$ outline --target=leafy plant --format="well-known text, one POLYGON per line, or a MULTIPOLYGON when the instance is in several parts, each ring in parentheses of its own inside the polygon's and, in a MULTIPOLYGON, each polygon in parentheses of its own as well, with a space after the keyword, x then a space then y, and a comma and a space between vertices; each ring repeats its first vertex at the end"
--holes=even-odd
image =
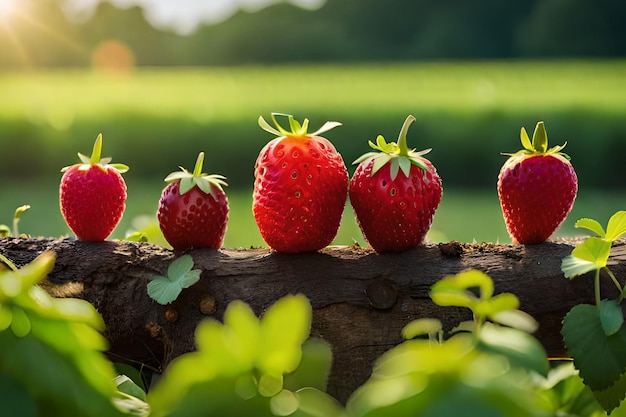
POLYGON ((176 299, 184 288, 188 288, 198 282, 200 278, 201 270, 193 269, 194 261, 190 255, 183 255, 173 261, 168 268, 167 275, 163 276, 157 275, 153 276, 151 281, 147 285, 147 291, 149 296, 160 304, 165 305, 170 303, 176 299))
MULTIPOLYGON (((309 335, 312 311, 308 301, 304 295, 288 295, 278 301, 259 319, 247 304, 234 300, 225 310, 223 323, 210 319, 199 324, 196 331, 197 351, 180 356, 173 361, 158 384, 147 395, 152 411, 151 416, 194 416, 217 415, 240 416, 332 416, 341 414, 341 407, 334 399, 321 391, 324 387, 298 387, 295 381, 308 379, 287 375, 298 371, 305 349, 303 344, 309 335)), ((328 370, 330 366, 330 349, 317 343, 316 349, 322 358, 321 365, 328 370)))
POLYGON ((584 228, 596 234, 587 238, 573 249, 571 254, 562 260, 562 270, 567 278, 572 279, 590 272, 594 272, 595 305, 581 304, 573 307, 563 320, 562 334, 569 353, 584 382, 592 391, 597 400, 608 413, 618 407, 626 395, 626 330, 623 313, 620 305, 624 297, 624 290, 608 266, 608 262, 613 242, 626 234, 626 211, 618 211, 609 219, 606 230, 596 220, 585 218, 576 221, 576 227, 584 228), (620 292, 617 300, 601 299, 601 272, 606 273, 620 292))
POLYGON ((5 415, 36 416, 121 416, 138 410, 132 408, 123 394, 116 393, 113 368, 101 352, 107 347, 106 341, 100 332, 104 327, 104 322, 93 306, 82 300, 53 298, 36 285, 51 270, 55 260, 54 253, 46 252, 21 269, 0 272, 0 388, 0 399, 5 415))
POLYGON ((19 231, 18 224, 23 213, 30 209, 30 205, 22 205, 16 209, 14 215, 12 224, 12 228, 10 228, 6 225, 0 223, 0 237, 16 236, 20 236, 19 231))
POLYGON ((475 269, 444 278, 431 287, 431 297, 437 305, 469 308, 473 313, 473 321, 459 325, 450 338, 444 341, 441 321, 434 319, 419 319, 408 324, 403 330, 403 337, 410 339, 383 355, 376 364, 371 378, 350 399, 346 406, 350 416, 407 416, 470 415, 493 416, 528 416, 545 407, 529 382, 534 378, 540 379, 548 375, 549 367, 545 352, 539 342, 527 332, 536 329, 536 323, 530 316, 518 310, 519 300, 512 294, 493 295, 493 281, 485 274, 475 269), (498 322, 514 327, 502 326, 498 322))

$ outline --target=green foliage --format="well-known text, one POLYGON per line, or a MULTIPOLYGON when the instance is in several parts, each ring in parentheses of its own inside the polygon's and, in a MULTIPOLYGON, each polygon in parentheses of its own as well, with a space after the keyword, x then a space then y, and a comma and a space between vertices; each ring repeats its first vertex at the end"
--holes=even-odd
POLYGON ((16 237, 20 236, 18 227, 19 221, 23 213, 27 211, 31 208, 30 205, 22 205, 16 209, 13 217, 12 230, 6 225, 0 223, 0 237, 4 237, 11 236, 11 234, 16 237))
POLYGON ((435 340, 434 335, 441 334, 441 324, 435 319, 420 319, 410 323, 402 330, 405 337, 428 335, 427 339, 420 338, 407 341, 384 354, 377 362, 371 378, 353 394, 347 405, 348 414, 356 416, 435 416, 442 415, 527 416, 537 415, 538 411, 547 406, 537 399, 538 388, 533 381, 548 375, 548 361, 544 350, 537 340, 523 330, 498 325, 488 320, 502 313, 515 311, 516 320, 510 321, 524 328, 531 328, 534 320, 517 310, 518 300, 511 294, 493 295, 493 281, 485 274, 475 269, 446 277, 431 286, 431 297, 436 304, 470 308, 474 314, 474 321, 469 325, 459 326, 471 331, 458 331, 445 341, 435 340), (473 289, 477 290, 479 296, 474 295, 473 289))
POLYGON ((626 84, 621 76, 625 69, 624 61, 600 62, 565 62, 508 62, 365 65, 331 65, 211 68, 182 70, 142 69, 120 78, 92 72, 5 73, 0 78, 0 90, 6 99, 0 102, 0 149, 11 149, 11 157, 0 163, 0 176, 8 178, 43 178, 58 172, 59 164, 77 149, 85 149, 84 138, 101 131, 107 138, 107 152, 112 155, 124 155, 124 162, 134 168, 125 176, 128 183, 134 178, 148 178, 158 182, 183 161, 196 159, 199 149, 207 149, 207 159, 213 171, 226 176, 232 189, 252 186, 252 168, 259 151, 269 138, 256 125, 258 116, 276 109, 291 113, 298 119, 306 115, 314 126, 329 120, 342 121, 342 128, 328 132, 327 136, 348 163, 363 154, 363 143, 381 136, 397 135, 399 121, 410 113, 416 116, 411 135, 434 149, 428 157, 437 168, 447 187, 492 187, 502 162, 501 155, 522 125, 530 125, 542 118, 551 128, 551 134, 569 141, 568 152, 576 162, 576 170, 586 174, 580 178, 581 186, 624 187, 610 167, 619 166, 623 145, 619 138, 625 136, 626 84), (590 147, 584 138, 593 138, 594 146, 590 147), (126 91, 122 101, 119 91, 126 91))
MULTIPOLYGON (((289 295, 278 301, 259 319, 246 303, 233 301, 225 311, 223 324, 212 319, 201 322, 196 331, 197 351, 179 357, 172 362, 163 377, 147 396, 152 409, 152 416, 202 416, 206 415, 257 416, 291 415, 302 416, 334 416, 341 408, 335 400, 316 388, 296 387, 296 381, 311 381, 319 386, 323 384, 314 377, 298 376, 291 379, 284 374, 296 373, 303 357, 303 344, 309 335, 312 311, 307 299, 302 295, 289 295)), ((322 366, 321 375, 327 375, 330 364, 330 350, 317 345, 306 348, 305 352, 317 351, 317 359, 310 358, 304 361, 310 368, 312 362, 322 366)))
POLYGON ((222 323, 209 318, 196 328, 197 351, 176 358, 146 396, 145 391, 125 375, 114 377, 112 364, 98 352, 105 348, 102 320, 93 307, 82 300, 52 298, 35 284, 52 268, 54 256, 46 252, 24 268, 0 273, 0 396, 4 413, 28 417, 77 415, 86 416, 198 416, 215 415, 268 417, 281 416, 306 417, 425 416, 455 415, 464 416, 602 416, 598 401, 606 410, 616 408, 622 400, 626 378, 621 373, 626 342, 618 304, 604 300, 600 308, 585 305, 572 310, 567 325, 576 328, 566 332, 566 341, 601 358, 592 363, 597 369, 585 367, 580 371, 586 386, 570 362, 549 369, 544 349, 527 331, 535 327, 532 319, 517 310, 518 300, 511 294, 495 294, 492 280, 484 273, 472 270, 444 278, 432 287, 431 296, 437 304, 471 309, 475 317, 471 324, 460 325, 446 341, 439 320, 422 318, 407 324, 402 333, 408 340, 385 353, 376 363, 371 378, 351 395, 345 407, 324 392, 331 365, 331 347, 319 339, 308 339, 313 311, 303 294, 284 296, 258 318, 247 304, 236 300, 227 307, 222 323))
POLYGON ((606 230, 596 220, 585 218, 579 220, 575 226, 587 229, 598 235, 587 238, 573 249, 571 254, 562 260, 562 269, 566 277, 572 279, 590 272, 594 272, 594 282, 596 305, 581 304, 573 307, 563 320, 562 334, 569 353, 584 382, 592 391, 594 396, 604 409, 610 412, 619 406, 626 395, 626 330, 622 309, 620 305, 624 297, 624 290, 607 265, 613 242, 626 234, 626 211, 618 211, 609 219, 606 230), (619 291, 619 300, 601 300, 600 279, 601 271, 605 271, 619 291))
POLYGON ((0 272, 0 383, 8 389, 0 390, 0 395, 4 410, 21 410, 12 415, 66 416, 70 415, 93 416, 121 416, 123 405, 116 402, 113 367, 100 352, 106 348, 106 342, 100 332, 104 327, 103 321, 92 305, 80 299, 54 299, 36 285, 51 270, 54 263, 54 254, 45 252, 27 266, 15 271, 0 272))
POLYGON ((160 304, 165 305, 171 303, 177 298, 184 288, 188 288, 198 282, 202 271, 197 269, 193 270, 194 262, 190 255, 183 255, 173 261, 168 268, 166 276, 161 276, 155 275, 147 285, 147 291, 149 296, 160 304))

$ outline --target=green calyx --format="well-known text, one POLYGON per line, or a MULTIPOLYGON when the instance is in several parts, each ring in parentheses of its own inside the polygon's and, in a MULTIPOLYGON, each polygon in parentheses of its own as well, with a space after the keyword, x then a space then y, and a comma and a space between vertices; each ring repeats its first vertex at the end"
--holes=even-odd
POLYGON ((529 137, 525 128, 521 128, 520 136, 523 149, 513 154, 504 153, 504 155, 514 156, 515 155, 549 155, 560 154, 568 160, 571 158, 566 154, 561 152, 567 144, 567 141, 562 145, 551 147, 553 148, 548 148, 548 141, 546 129, 543 121, 539 121, 536 125, 533 135, 532 140, 529 137))
MULTIPOLYGON (((82 163, 78 169, 84 171, 88 170, 94 165, 101 165, 102 167, 109 168, 109 167, 114 169, 120 173, 124 173, 128 171, 129 167, 123 164, 110 164, 112 158, 109 157, 105 158, 101 158, 102 144, 102 134, 99 134, 94 144, 91 156, 89 157, 79 152, 78 155, 82 163)), ((64 172, 71 167, 69 166, 62 168, 61 172, 64 172)))
POLYGON ((296 137, 307 137, 319 135, 341 125, 341 122, 327 122, 316 131, 312 133, 308 133, 309 120, 305 118, 302 124, 295 120, 292 115, 280 113, 271 113, 271 119, 275 126, 271 126, 262 116, 259 116, 258 123, 262 129, 277 136, 296 137), (277 120, 275 116, 283 116, 288 118, 290 130, 284 129, 277 120))
POLYGON ((389 163, 390 165, 390 176, 393 181, 396 177, 400 169, 408 179, 412 164, 427 172, 428 166, 424 162, 422 156, 430 152, 431 148, 418 152, 414 149, 408 149, 406 136, 410 125, 416 120, 414 116, 409 115, 402 126, 397 142, 387 142, 382 135, 377 136, 376 144, 369 140, 369 146, 379 152, 370 152, 363 155, 354 161, 353 164, 358 164, 367 161, 374 160, 370 176, 374 176, 382 167, 389 163))
POLYGON ((184 167, 180 167, 181 171, 174 172, 168 175, 165 179, 166 182, 171 182, 180 181, 179 190, 180 196, 191 190, 194 186, 198 186, 198 188, 206 194, 210 194, 216 201, 218 197, 211 185, 215 185, 220 191, 223 191, 223 186, 227 186, 224 176, 216 174, 210 174, 202 173, 202 169, 204 158, 204 152, 200 152, 195 165, 193 173, 188 172, 184 167))

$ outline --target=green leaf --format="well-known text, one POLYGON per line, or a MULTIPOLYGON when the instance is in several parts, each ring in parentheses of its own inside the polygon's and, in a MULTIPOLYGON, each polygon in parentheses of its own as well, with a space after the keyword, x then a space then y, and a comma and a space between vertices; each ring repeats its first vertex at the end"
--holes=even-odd
POLYGON ((371 172, 371 176, 375 175, 377 172, 391 160, 391 156, 386 154, 380 154, 379 156, 375 157, 374 162, 372 166, 371 172))
POLYGON ((583 228, 591 231, 596 234, 600 237, 604 238, 606 234, 601 224, 597 221, 593 219, 587 218, 582 218, 575 222, 575 228, 583 228))
POLYGON ((512 366, 534 371, 546 377, 550 368, 546 353, 540 342, 535 338, 527 333, 515 329, 493 325, 485 325, 479 333, 479 343, 477 347, 483 351, 499 354, 507 358, 512 366))
POLYGON ((402 331, 402 335, 404 339, 412 339, 420 336, 427 335, 434 335, 442 330, 442 324, 440 320, 431 318, 423 318, 414 320, 403 327, 402 331))
POLYGON ((516 309, 514 310, 505 310, 497 312, 496 314, 488 317, 494 322, 527 332, 528 333, 532 333, 538 329, 538 322, 530 315, 522 311, 516 309))
POLYGON ((441 306, 450 306, 467 307, 473 310, 476 306, 479 300, 469 289, 478 288, 480 299, 485 300, 490 298, 493 293, 493 280, 486 274, 477 270, 468 270, 455 275, 442 278, 431 287, 430 296, 435 303, 441 306))
POLYGON ((284 388, 294 391, 304 387, 310 387, 318 389, 322 391, 326 391, 329 376, 330 376, 332 361, 332 350, 330 345, 323 340, 316 338, 309 338, 302 346, 302 359, 297 369, 293 372, 285 375, 284 380, 284 388))
POLYGON ((13 307, 12 312, 12 317, 11 328, 16 337, 25 337, 30 333, 31 329, 31 322, 26 314, 22 308, 18 307, 13 307))
POLYGON ((400 168, 406 177, 408 178, 410 173, 411 165, 411 161, 409 158, 405 157, 397 157, 398 163, 400 168))
POLYGON ((143 401, 146 401, 146 395, 144 391, 132 380, 128 376, 124 375, 118 375, 114 380, 118 390, 121 392, 134 397, 143 401))
POLYGON ((258 348, 257 367, 263 374, 280 375, 294 371, 300 363, 302 352, 301 346, 309 335, 312 317, 312 308, 307 298, 301 294, 296 295, 288 295, 280 299, 266 311, 261 320, 261 330, 258 348))
POLYGON ((543 121, 539 121, 536 125, 533 135, 532 141, 532 145, 535 150, 541 153, 545 153, 548 149, 548 140, 546 131, 545 126, 543 121))
POLYGON ((167 276, 154 276, 152 280, 147 284, 148 295, 160 304, 165 305, 170 303, 175 300, 182 291, 182 289, 187 288, 195 284, 200 278, 201 270, 192 270, 194 263, 191 255, 183 255, 172 262, 168 268, 167 276))
POLYGON ((602 300, 600 304, 600 319, 602 327, 606 336, 610 336, 618 332, 624 323, 624 319, 621 307, 616 300, 602 300))
POLYGON ((317 136, 330 130, 336 127, 342 126, 342 123, 333 121, 328 121, 330 122, 325 122, 319 129, 314 132, 310 133, 309 136, 317 136))
POLYGON ((569 355, 573 358, 574 363, 585 383, 594 391, 602 391, 614 384, 626 370, 626 329, 623 325, 617 333, 607 336, 601 322, 599 308, 593 305, 581 304, 572 308, 563 321, 562 333, 569 355))
POLYGON ((600 269, 606 266, 610 254, 611 244, 612 243, 597 237, 589 237, 582 243, 573 249, 571 254, 563 259, 561 266, 561 270, 567 278, 573 278, 584 274, 593 270, 600 269))
POLYGON ((519 307, 519 300, 513 293, 502 293, 477 303, 473 309, 474 313, 482 317, 486 317, 490 318, 503 311, 514 310, 519 307))
POLYGON ((288 416, 294 413, 298 409, 299 403, 298 396, 297 398, 296 394, 288 390, 283 390, 272 398, 270 404, 272 413, 278 416, 288 416))
POLYGON ((295 393, 299 402, 298 409, 298 417, 336 417, 345 416, 344 409, 338 401, 324 392, 314 388, 307 387, 299 390, 295 393))
POLYGON ((532 145, 531 141, 525 128, 523 126, 520 131, 520 137, 523 148, 531 152, 534 152, 534 148, 532 145))
POLYGON ((611 413, 616 408, 617 408, 626 396, 626 374, 623 374, 618 381, 606 389, 599 391, 592 391, 595 398, 607 413, 611 413))
POLYGON ((260 394, 265 397, 272 397, 278 394, 283 388, 283 375, 275 376, 268 374, 263 374, 259 379, 258 385, 258 389, 260 394))
POLYGON ((610 218, 608 222, 606 234, 605 239, 612 242, 620 238, 626 234, 626 211, 618 211, 610 218))

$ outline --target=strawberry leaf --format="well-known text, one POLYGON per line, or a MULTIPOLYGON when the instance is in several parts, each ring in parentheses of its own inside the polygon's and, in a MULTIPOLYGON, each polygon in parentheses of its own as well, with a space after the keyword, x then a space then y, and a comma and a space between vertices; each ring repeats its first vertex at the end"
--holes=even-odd
POLYGON ((606 412, 610 414, 614 409, 618 407, 626 395, 626 374, 623 374, 617 382, 604 390, 592 392, 594 396, 598 402, 603 408, 606 412))
POLYGON ((604 238, 606 234, 601 224, 597 221, 593 219, 587 218, 582 218, 575 222, 575 228, 583 228, 597 234, 599 237, 604 238))
POLYGON ((543 121, 539 121, 536 125, 533 135, 532 142, 532 146, 537 152, 541 153, 545 153, 548 149, 548 141, 546 129, 543 121))
POLYGON ((610 336, 618 332, 624 323, 624 317, 619 303, 615 300, 603 300, 600 304, 600 319, 602 327, 606 336, 610 336))
POLYGON ((187 288, 195 284, 200 278, 201 270, 192 270, 194 263, 191 255, 184 255, 173 261, 168 268, 167 276, 154 276, 147 286, 148 295, 160 304, 165 305, 170 303, 176 299, 184 288, 187 288))
POLYGON ((301 125, 292 115, 280 113, 272 113, 271 118, 275 126, 271 126, 262 116, 259 116, 258 123, 262 129, 277 136, 290 136, 294 137, 301 136, 316 136, 326 132, 334 128, 343 125, 339 122, 326 122, 316 131, 312 133, 308 133, 309 124, 309 120, 305 119, 301 125), (288 119, 291 131, 286 130, 280 125, 276 119, 276 116, 281 116, 288 117, 288 119))
POLYGON ((561 265, 561 269, 565 276, 570 279, 584 274, 591 271, 605 267, 607 263, 612 243, 597 237, 589 237, 582 243, 573 249, 571 255, 564 258, 561 265))
POLYGON ((528 333, 505 327, 493 325, 487 325, 478 333, 479 339, 479 343, 477 347, 482 351, 495 353, 506 357, 513 366, 522 368, 532 370, 543 376, 547 376, 550 368, 545 350, 539 341, 528 333))
POLYGON ((179 167, 181 171, 172 172, 165 178, 164 182, 172 182, 179 181, 179 194, 183 195, 188 192, 196 186, 203 192, 212 196, 216 200, 218 200, 217 192, 213 189, 213 185, 218 189, 223 191, 223 186, 229 185, 225 182, 226 177, 216 174, 210 174, 202 173, 202 167, 204 159, 204 152, 200 152, 198 156, 192 173, 183 167, 179 167))
POLYGON ((530 152, 534 152, 534 149, 530 139, 525 128, 523 127, 522 126, 520 133, 520 137, 522 145, 524 149, 530 152))
POLYGON ((423 318, 414 320, 407 324, 402 330, 402 334, 403 338, 409 340, 420 336, 427 335, 431 336, 436 334, 442 330, 442 324, 440 320, 431 318, 423 318))
POLYGON ((626 234, 626 211, 618 211, 610 218, 607 225, 607 229, 605 239, 612 242, 618 239, 626 234))
POLYGON ((622 354, 626 348, 626 327, 622 326, 617 333, 607 335, 601 321, 601 309, 593 305, 581 304, 572 308, 563 321, 562 333, 569 355, 573 358, 575 367, 579 370, 580 375, 592 391, 602 391, 612 386, 626 371, 626 356, 622 354))

